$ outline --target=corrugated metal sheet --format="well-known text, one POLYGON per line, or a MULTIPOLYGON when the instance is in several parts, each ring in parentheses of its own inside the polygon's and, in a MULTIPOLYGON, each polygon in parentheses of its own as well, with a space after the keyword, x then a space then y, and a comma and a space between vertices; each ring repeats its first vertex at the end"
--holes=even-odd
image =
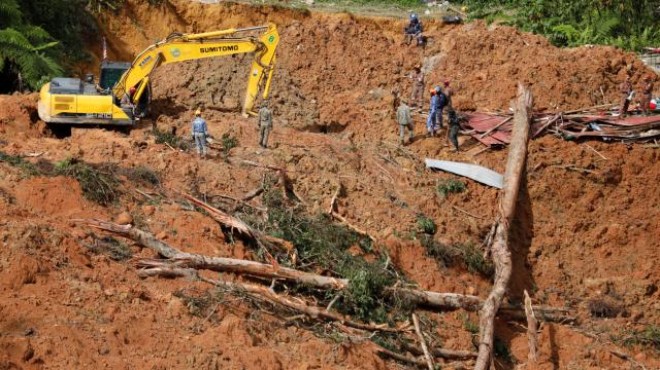
POLYGON ((497 188, 502 190, 503 184, 503 175, 482 166, 459 162, 436 160, 427 158, 425 159, 426 167, 429 168, 436 169, 455 174, 472 179, 483 184, 497 188))

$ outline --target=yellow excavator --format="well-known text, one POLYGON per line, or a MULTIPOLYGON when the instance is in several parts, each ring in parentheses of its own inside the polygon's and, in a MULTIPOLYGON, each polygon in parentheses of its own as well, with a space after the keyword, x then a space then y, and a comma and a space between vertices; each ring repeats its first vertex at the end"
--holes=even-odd
POLYGON ((166 64, 245 53, 255 53, 248 80, 247 90, 242 107, 242 115, 255 114, 252 110, 260 90, 264 99, 268 98, 275 60, 275 50, 279 41, 279 36, 275 24, 269 24, 264 26, 216 31, 196 34, 173 33, 165 39, 150 46, 140 53, 132 63, 102 61, 99 82, 95 84, 92 74, 84 80, 76 78, 55 78, 41 88, 38 106, 39 117, 48 124, 81 125, 134 125, 136 121, 147 113, 151 98, 150 75, 158 67, 166 64), (258 36, 251 36, 259 31, 258 36))

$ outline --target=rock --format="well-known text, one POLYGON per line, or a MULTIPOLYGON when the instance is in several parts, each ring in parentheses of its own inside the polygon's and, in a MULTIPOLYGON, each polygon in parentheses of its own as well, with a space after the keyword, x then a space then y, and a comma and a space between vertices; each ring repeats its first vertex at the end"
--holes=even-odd
POLYGON ((155 207, 150 205, 145 205, 141 207, 143 213, 147 216, 152 216, 155 212, 155 207))
POLYGON ((316 0, 305 0, 305 4, 310 5, 314 5, 315 1, 316 0))
POLYGON ((132 224, 133 220, 132 216, 127 212, 122 212, 115 218, 115 222, 122 225, 127 224, 132 224))

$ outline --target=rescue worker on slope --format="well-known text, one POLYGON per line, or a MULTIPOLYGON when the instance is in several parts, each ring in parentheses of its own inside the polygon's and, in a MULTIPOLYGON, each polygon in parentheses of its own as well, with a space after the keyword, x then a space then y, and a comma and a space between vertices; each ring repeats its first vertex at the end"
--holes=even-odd
POLYGON ((448 111, 449 128, 448 133, 448 141, 454 145, 456 153, 460 151, 457 137, 460 129, 460 119, 457 113, 453 108, 454 107, 449 106, 448 111))
POLYGON ((258 113, 259 139, 259 145, 263 148, 267 148, 268 137, 272 128, 272 115, 271 111, 268 107, 268 100, 264 100, 258 113))
POLYGON ((431 137, 435 136, 437 117, 437 109, 439 105, 438 102, 438 96, 436 93, 436 89, 432 89, 428 92, 431 94, 429 106, 429 111, 426 124, 427 132, 427 137, 431 137))
POLYGON ((192 137, 196 145, 198 156, 205 157, 207 153, 206 140, 208 133, 206 121, 201 117, 201 109, 198 108, 195 112, 195 117, 192 123, 192 137))
POLYGON ((650 104, 654 87, 653 80, 649 74, 644 77, 644 82, 641 93, 640 99, 641 109, 644 115, 648 115, 649 113, 650 104))
POLYGON ((413 81, 412 91, 410 103, 411 106, 417 106, 420 110, 423 105, 423 94, 425 82, 424 81, 424 76, 421 70, 421 65, 416 65, 411 76, 410 77, 413 81))
POLYGON ((620 86, 620 92, 622 97, 620 111, 619 118, 623 118, 626 116, 629 105, 632 98, 633 93, 632 84, 630 80, 630 75, 627 75, 624 82, 620 86))
POLYGON ((409 24, 404 28, 405 40, 405 44, 409 45, 413 39, 419 39, 423 31, 422 24, 418 17, 416 13, 411 13, 409 17, 409 24))
POLYGON ((444 86, 443 91, 445 95, 446 99, 446 104, 444 104, 448 107, 453 108, 452 101, 452 97, 454 92, 453 88, 450 87, 450 83, 449 79, 444 81, 444 86))
POLYGON ((414 138, 414 128, 412 119, 410 109, 406 103, 405 99, 402 98, 396 114, 397 121, 399 125, 399 144, 402 145, 404 144, 405 130, 408 129, 409 131, 409 143, 412 143, 414 138))
POLYGON ((436 119, 439 124, 439 128, 443 128, 443 111, 444 109, 447 105, 448 99, 444 91, 438 86, 436 86, 435 89, 436 95, 438 98, 436 101, 437 106, 436 107, 437 115, 436 119))

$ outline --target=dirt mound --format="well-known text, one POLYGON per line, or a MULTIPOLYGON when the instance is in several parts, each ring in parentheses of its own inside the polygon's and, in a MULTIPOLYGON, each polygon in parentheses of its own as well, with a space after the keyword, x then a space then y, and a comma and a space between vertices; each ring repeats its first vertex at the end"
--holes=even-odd
MULTIPOLYGON (((425 50, 400 46, 403 21, 224 3, 211 5, 171 0, 156 8, 141 0, 129 0, 117 14, 103 13, 100 23, 115 56, 125 59, 173 31, 195 32, 276 22, 282 37, 272 92, 276 119, 269 150, 258 148, 254 119, 242 119, 236 112, 243 93, 249 57, 242 56, 167 66, 154 73, 154 116, 127 135, 113 131, 74 128, 71 137, 61 140, 43 137, 31 118, 37 95, 0 96, 0 150, 12 155, 42 153, 38 158, 23 157, 30 164, 42 160, 54 163, 70 158, 128 168, 147 167, 160 177, 162 189, 121 177, 123 195, 106 207, 85 200, 78 182, 70 178, 33 176, 19 167, 0 161, 0 310, 0 368, 89 368, 100 367, 190 368, 301 369, 314 368, 385 369, 397 366, 378 357, 362 334, 307 330, 240 295, 211 293, 206 286, 186 280, 138 279, 130 257, 156 258, 151 251, 70 222, 71 218, 125 219, 185 251, 237 258, 254 258, 252 249, 225 235, 214 220, 178 199, 169 190, 181 189, 207 199, 229 196, 239 198, 261 185, 270 171, 254 163, 285 169, 304 206, 315 213, 326 212, 339 184, 345 191, 337 198, 336 212, 376 237, 402 275, 426 289, 486 296, 492 283, 478 271, 479 247, 496 214, 498 191, 445 173, 428 172, 422 167, 424 157, 479 163, 502 173, 507 151, 489 151, 476 155, 451 153, 443 138, 421 139, 423 128, 416 126, 417 140, 409 147, 395 146, 396 132, 390 116, 390 89, 398 85, 409 94, 406 74, 415 63, 424 63, 430 86, 448 78, 457 89, 456 104, 462 108, 506 109, 517 81, 531 83, 538 107, 568 109, 617 99, 616 87, 629 65, 636 82, 643 69, 633 56, 611 48, 556 49, 539 37, 480 23, 446 27, 428 21, 430 44, 425 50), (228 133, 239 145, 225 153, 215 148, 210 159, 198 160, 193 153, 155 142, 150 123, 188 138, 192 107, 203 105, 211 133, 218 142, 228 133), (436 223, 435 241, 449 249, 430 250, 421 243, 417 232, 421 215, 436 223), (464 192, 441 195, 437 190, 449 179, 464 182, 464 192), (477 251, 472 262, 455 263, 445 256, 458 251, 477 251)), ((514 272, 508 298, 516 304, 525 288, 539 304, 569 307, 578 319, 577 327, 555 324, 542 326, 539 368, 626 368, 628 363, 611 354, 610 349, 624 350, 650 369, 659 365, 652 349, 635 344, 635 333, 658 326, 658 235, 660 231, 657 183, 660 173, 657 148, 600 142, 574 143, 547 136, 530 143, 527 185, 520 198, 521 216, 513 223, 514 272)), ((473 350, 476 315, 458 311, 424 314, 431 335, 446 349, 473 350)), ((526 329, 500 320, 497 325, 498 368, 526 366, 526 329)), ((468 140, 461 143, 466 150, 477 143, 468 140)), ((251 205, 264 207, 258 197, 251 205)))

